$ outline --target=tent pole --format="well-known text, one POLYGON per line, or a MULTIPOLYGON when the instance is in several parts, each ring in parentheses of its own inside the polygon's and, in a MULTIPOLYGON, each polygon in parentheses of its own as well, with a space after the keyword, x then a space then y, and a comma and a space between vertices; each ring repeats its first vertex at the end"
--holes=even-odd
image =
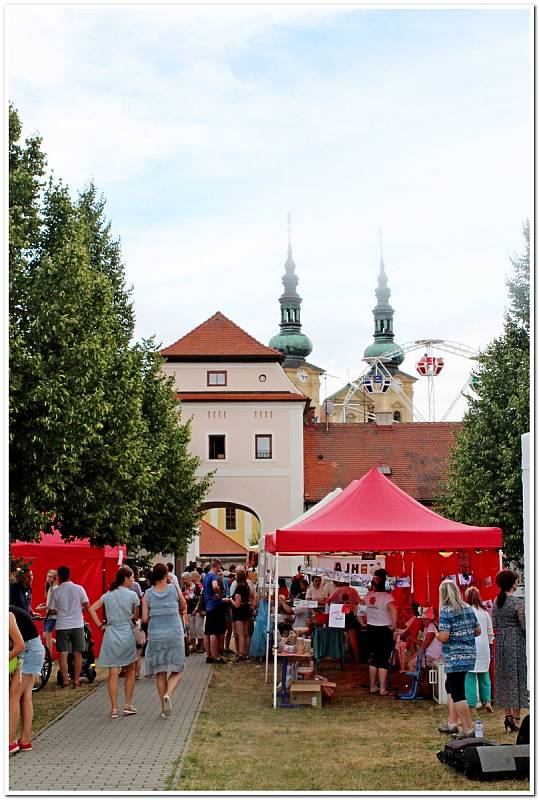
POLYGON ((267 596, 268 597, 267 606, 266 635, 265 671, 265 683, 268 683, 269 669, 269 646, 270 636, 271 616, 272 590, 272 574, 270 573, 267 596))
POLYGON ((278 624, 278 585, 279 563, 279 554, 275 553, 274 588, 274 634, 273 649, 274 659, 273 682, 273 707, 277 708, 277 646, 278 624))

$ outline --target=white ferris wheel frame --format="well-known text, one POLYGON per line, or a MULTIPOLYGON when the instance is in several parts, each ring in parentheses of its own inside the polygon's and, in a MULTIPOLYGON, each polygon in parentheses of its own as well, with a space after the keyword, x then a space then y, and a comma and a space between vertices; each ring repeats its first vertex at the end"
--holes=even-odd
MULTIPOLYGON (((428 357, 432 356, 433 349, 439 350, 473 360, 477 360, 480 354, 479 350, 457 342, 440 339, 421 339, 411 341, 387 351, 381 357, 371 358, 366 358, 367 366, 350 385, 347 393, 342 403, 342 422, 346 422, 346 410, 357 405, 351 402, 355 392, 364 390, 362 380, 372 371, 390 380, 389 388, 395 392, 413 416, 424 423, 434 421, 435 414, 434 375, 426 374, 428 391, 428 420, 424 417, 418 409, 414 407, 402 388, 402 384, 392 376, 386 365, 388 361, 396 355, 422 349, 428 357)), ((460 398, 471 384, 473 369, 467 380, 440 420, 444 422, 460 398)))

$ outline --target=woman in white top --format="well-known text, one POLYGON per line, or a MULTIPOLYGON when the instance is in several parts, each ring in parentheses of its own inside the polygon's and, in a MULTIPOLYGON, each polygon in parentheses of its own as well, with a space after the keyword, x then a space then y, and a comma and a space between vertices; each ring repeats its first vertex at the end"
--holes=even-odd
POLYGON ((374 572, 373 587, 364 597, 365 613, 367 628, 369 649, 371 654, 371 661, 369 665, 370 694, 378 693, 382 696, 389 695, 386 687, 389 667, 389 660, 393 646, 394 638, 393 634, 396 628, 398 613, 391 594, 386 589, 385 583, 387 575, 385 569, 379 569, 374 572), (377 678, 379 682, 379 690, 377 686, 377 678))
POLYGON ((322 585, 322 578, 319 574, 312 577, 312 585, 306 590, 306 599, 316 601, 321 605, 325 605, 328 595, 325 589, 322 585))
POLYGON ((476 658, 474 670, 466 673, 465 684, 466 701, 470 708, 475 709, 478 702, 478 693, 477 689, 479 685, 479 699, 487 711, 493 712, 491 701, 491 684, 489 672, 490 664, 490 646, 494 639, 492 620, 481 599, 478 589, 471 585, 465 592, 464 599, 473 609, 481 629, 480 635, 475 639, 476 647, 476 658))

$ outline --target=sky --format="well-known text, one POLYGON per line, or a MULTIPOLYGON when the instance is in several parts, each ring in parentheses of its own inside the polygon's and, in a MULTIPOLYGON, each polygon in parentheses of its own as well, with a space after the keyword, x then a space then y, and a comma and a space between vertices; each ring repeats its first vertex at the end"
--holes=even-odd
MULTIPOLYGON (((321 396, 332 393, 364 370, 363 351, 372 341, 380 230, 393 307, 395 339, 401 344, 432 338, 482 349, 502 331, 510 253, 522 251, 522 221, 532 215, 532 135, 529 7, 369 8, 359 6, 201 5, 108 6, 6 5, 7 94, 22 118, 24 135, 41 134, 50 169, 76 193, 92 181, 104 195, 114 235, 121 239, 127 281, 133 288, 137 338, 153 336, 165 347, 219 310, 265 344, 279 329, 279 305, 288 241, 287 214, 291 213, 291 240, 302 299, 302 330, 314 342, 309 361, 328 371, 321 396)), ((441 351, 447 362, 435 385, 436 420, 441 418, 462 388, 474 362, 441 351)), ((416 408, 427 417, 427 386, 420 379, 415 388, 416 408)), ((410 352, 401 368, 413 375, 421 351, 410 352)), ((459 419, 467 406, 460 399, 449 417, 459 419)))

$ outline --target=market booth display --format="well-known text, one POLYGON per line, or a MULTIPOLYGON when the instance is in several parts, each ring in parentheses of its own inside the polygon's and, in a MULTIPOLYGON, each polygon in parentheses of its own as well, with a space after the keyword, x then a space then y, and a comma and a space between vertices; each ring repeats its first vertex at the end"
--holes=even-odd
MULTIPOLYGON (((98 599, 113 581, 119 566, 124 562, 126 555, 126 546, 97 548, 90 545, 88 539, 78 539, 72 542, 64 542, 59 531, 55 530, 51 533, 42 533, 39 542, 14 542, 11 546, 11 551, 14 558, 30 562, 33 575, 32 594, 33 607, 45 602, 45 585, 46 575, 49 569, 56 569, 62 565, 69 566, 71 573, 71 579, 85 588, 91 603, 98 599)), ((90 621, 97 655, 103 634, 90 621)))
MULTIPOLYGON (((484 599, 493 599, 497 593, 495 577, 500 568, 500 549, 502 545, 501 528, 470 526, 446 519, 413 499, 374 467, 359 480, 352 481, 344 491, 307 518, 265 536, 265 550, 275 556, 274 594, 275 609, 274 642, 277 642, 279 556, 333 556, 337 566, 349 556, 368 553, 377 558, 383 557, 387 573, 395 578, 394 601, 399 608, 409 604, 412 597, 420 606, 438 606, 438 586, 444 577, 452 577, 462 589, 471 583, 478 587, 484 599)), ((277 648, 274 646, 274 708, 277 704, 277 648)), ((341 580, 352 577, 335 570, 335 579, 341 580)), ((331 570, 320 570, 331 578, 331 570)), ((365 575, 363 580, 368 581, 371 576, 365 575)))

